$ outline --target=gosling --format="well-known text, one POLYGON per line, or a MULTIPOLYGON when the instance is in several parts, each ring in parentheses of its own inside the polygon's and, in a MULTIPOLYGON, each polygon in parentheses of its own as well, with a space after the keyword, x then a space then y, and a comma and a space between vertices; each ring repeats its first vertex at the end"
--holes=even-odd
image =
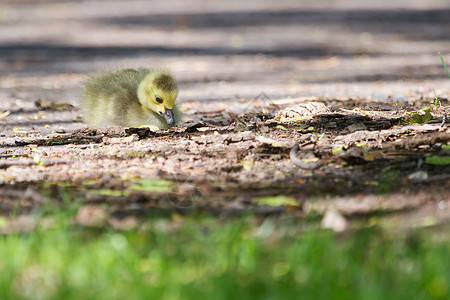
POLYGON ((88 125, 95 128, 111 126, 135 127, 146 126, 157 130, 169 128, 179 123, 181 118, 181 112, 175 102, 178 94, 177 82, 169 72, 157 70, 153 71, 146 69, 124 69, 122 70, 110 71, 98 74, 91 77, 83 84, 81 95, 81 110, 88 125))

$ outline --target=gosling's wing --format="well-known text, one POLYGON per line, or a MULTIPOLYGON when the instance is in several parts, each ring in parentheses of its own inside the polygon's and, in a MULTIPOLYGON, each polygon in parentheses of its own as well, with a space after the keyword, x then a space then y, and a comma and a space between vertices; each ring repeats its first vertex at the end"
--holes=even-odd
POLYGON ((172 109, 173 111, 174 116, 175 124, 176 125, 180 124, 182 119, 182 113, 179 107, 178 103, 175 103, 172 109))

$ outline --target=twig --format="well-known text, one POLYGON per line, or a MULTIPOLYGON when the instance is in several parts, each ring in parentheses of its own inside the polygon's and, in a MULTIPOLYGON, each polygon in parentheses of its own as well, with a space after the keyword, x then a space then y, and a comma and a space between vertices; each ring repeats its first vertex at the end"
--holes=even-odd
POLYGON ((297 153, 299 149, 299 145, 295 143, 294 147, 292 147, 289 154, 291 159, 292 163, 300 168, 307 170, 312 170, 316 169, 322 165, 322 164, 321 160, 316 161, 318 162, 307 163, 303 161, 297 157, 297 153))
POLYGON ((34 138, 14 141, 17 146, 23 146, 31 144, 35 144, 45 146, 61 145, 68 144, 74 144, 95 143, 99 143, 102 141, 103 135, 90 136, 78 135, 70 135, 66 136, 50 138, 34 138))
MULTIPOLYGON (((37 165, 36 161, 32 159, 22 159, 20 160, 0 160, 0 169, 5 169, 12 166, 30 166, 37 165)), ((59 158, 44 158, 43 161, 43 166, 57 165, 60 164, 69 164, 71 160, 59 158)))

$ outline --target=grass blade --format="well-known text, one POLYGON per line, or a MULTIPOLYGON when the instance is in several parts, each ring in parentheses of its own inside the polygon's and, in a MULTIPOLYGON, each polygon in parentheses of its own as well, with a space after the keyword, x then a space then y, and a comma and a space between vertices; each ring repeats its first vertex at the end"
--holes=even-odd
POLYGON ((450 79, 450 74, 445 63, 443 58, 440 52, 439 51, 439 55, 443 64, 447 74, 450 79))

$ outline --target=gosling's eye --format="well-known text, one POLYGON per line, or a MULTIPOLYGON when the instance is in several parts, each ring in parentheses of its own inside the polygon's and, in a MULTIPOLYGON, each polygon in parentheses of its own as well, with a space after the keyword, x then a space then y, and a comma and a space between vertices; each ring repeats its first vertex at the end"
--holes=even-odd
POLYGON ((156 102, 161 103, 159 104, 163 103, 163 99, 159 97, 156 97, 156 102))

